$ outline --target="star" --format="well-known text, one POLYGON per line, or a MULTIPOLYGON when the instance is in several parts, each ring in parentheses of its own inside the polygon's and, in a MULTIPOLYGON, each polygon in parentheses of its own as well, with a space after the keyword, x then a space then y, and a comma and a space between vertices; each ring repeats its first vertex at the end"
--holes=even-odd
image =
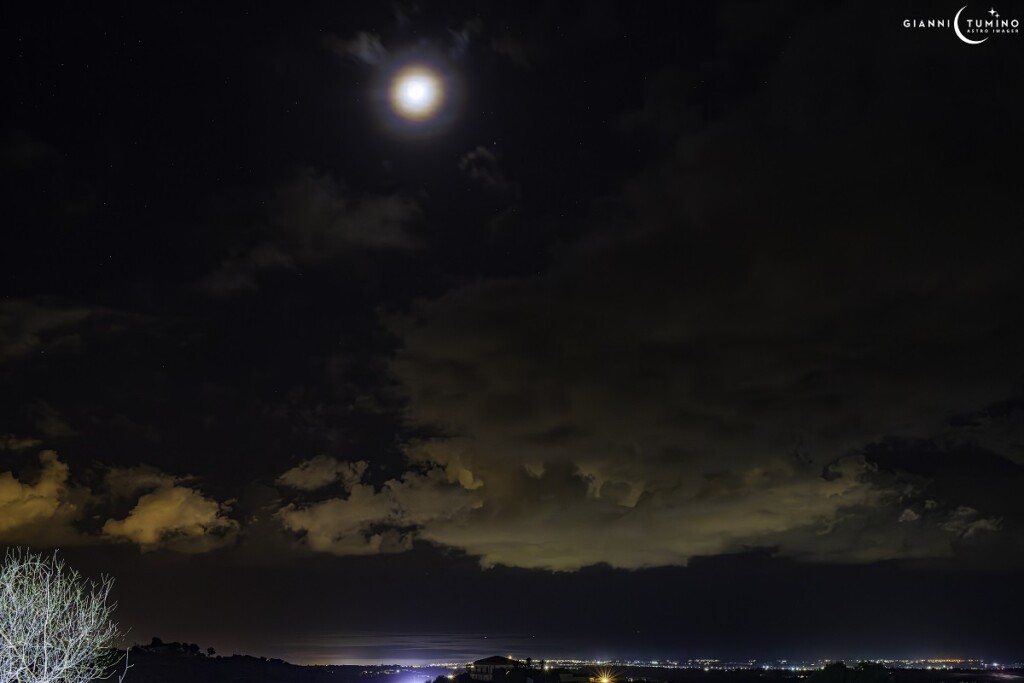
POLYGON ((989 10, 989 13, 995 17, 997 17, 999 16, 995 9, 993 8, 989 10))

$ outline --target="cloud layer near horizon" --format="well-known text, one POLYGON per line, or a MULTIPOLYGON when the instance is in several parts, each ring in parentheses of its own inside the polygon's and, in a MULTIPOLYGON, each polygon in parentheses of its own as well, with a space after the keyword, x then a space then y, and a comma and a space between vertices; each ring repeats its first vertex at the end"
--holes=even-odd
POLYGON ((203 495, 198 489, 186 485, 190 478, 175 477, 145 465, 129 468, 109 468, 102 485, 93 490, 72 480, 70 469, 53 450, 43 450, 38 453, 39 470, 19 478, 12 472, 0 472, 0 543, 41 546, 84 545, 126 541, 136 544, 143 552, 159 549, 188 553, 205 552, 234 543, 240 524, 227 515, 230 506, 203 495), (132 506, 122 520, 115 517, 105 520, 100 529, 83 528, 91 513, 126 501, 132 506))

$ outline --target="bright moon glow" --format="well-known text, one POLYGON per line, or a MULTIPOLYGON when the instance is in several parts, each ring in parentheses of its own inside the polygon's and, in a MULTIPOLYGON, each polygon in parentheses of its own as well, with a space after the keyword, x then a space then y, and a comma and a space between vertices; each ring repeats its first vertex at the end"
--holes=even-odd
POLYGON ((422 67, 409 67, 397 73, 393 78, 390 89, 390 100, 396 112, 401 116, 410 120, 419 121, 426 119, 436 113, 443 99, 443 86, 437 75, 422 67))

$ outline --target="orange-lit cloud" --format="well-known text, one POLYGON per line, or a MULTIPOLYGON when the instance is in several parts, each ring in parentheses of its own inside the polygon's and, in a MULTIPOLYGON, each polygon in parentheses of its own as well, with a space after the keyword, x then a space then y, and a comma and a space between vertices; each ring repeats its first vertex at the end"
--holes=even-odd
POLYGON ((153 491, 141 496, 136 504, 124 519, 110 519, 103 525, 102 532, 113 539, 129 541, 136 544, 144 551, 162 548, 189 553, 205 552, 232 543, 239 529, 238 522, 228 517, 229 507, 203 495, 200 491, 187 487, 163 484, 153 491))
POLYGON ((405 534, 391 529, 377 530, 381 526, 395 522, 396 512, 393 503, 388 497, 377 494, 371 486, 359 484, 353 487, 346 499, 336 498, 306 506, 288 505, 278 511, 277 515, 284 527, 290 531, 300 533, 306 545, 312 550, 341 555, 361 555, 404 551, 411 547, 411 539, 405 534))
MULTIPOLYGON (((406 551, 412 547, 413 528, 441 520, 454 518, 480 505, 479 498, 471 490, 451 481, 458 478, 459 472, 450 468, 433 467, 424 472, 407 472, 399 480, 389 480, 379 489, 362 482, 366 468, 363 462, 345 463, 322 457, 304 462, 277 480, 293 488, 296 474, 303 483, 318 483, 317 488, 338 479, 338 473, 344 473, 347 496, 331 498, 310 504, 289 503, 278 510, 276 515, 285 529, 299 535, 310 549, 341 555, 358 555, 406 551)), ((472 484, 480 484, 464 476, 472 484)))
POLYGON ((73 490, 69 483, 69 467, 59 460, 57 453, 51 449, 39 452, 40 471, 31 483, 17 479, 12 472, 0 472, 0 542, 10 543, 27 542, 37 545, 49 545, 75 543, 82 540, 71 525, 81 511, 74 499, 82 499, 82 492, 73 490))

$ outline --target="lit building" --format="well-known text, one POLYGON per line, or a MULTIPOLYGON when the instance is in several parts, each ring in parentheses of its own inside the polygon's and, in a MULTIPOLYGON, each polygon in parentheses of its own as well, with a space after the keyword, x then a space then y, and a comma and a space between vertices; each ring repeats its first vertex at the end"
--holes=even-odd
POLYGON ((473 662, 468 668, 468 673, 473 680, 488 681, 494 680, 495 674, 502 673, 523 666, 523 662, 506 657, 500 656, 492 656, 473 662))

